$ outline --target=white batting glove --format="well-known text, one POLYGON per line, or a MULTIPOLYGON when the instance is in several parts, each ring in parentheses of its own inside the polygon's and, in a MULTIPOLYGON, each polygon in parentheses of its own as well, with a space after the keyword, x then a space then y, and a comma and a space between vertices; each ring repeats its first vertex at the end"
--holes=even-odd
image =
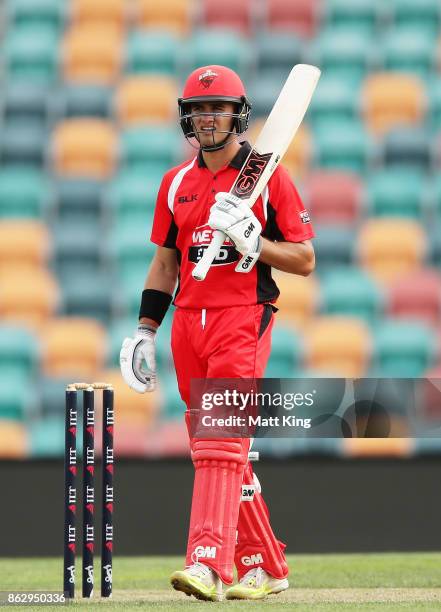
POLYGON ((139 393, 142 393, 154 391, 156 387, 156 372, 155 343, 156 329, 147 325, 139 325, 137 332, 134 338, 125 338, 120 352, 120 367, 123 378, 127 385, 139 393))
POLYGON ((250 208, 244 201, 237 197, 225 192, 221 192, 217 194, 215 203, 211 208, 208 223, 213 229, 222 231, 232 240, 236 248, 243 256, 236 268, 236 271, 245 272, 249 272, 255 264, 260 254, 261 246, 260 234, 262 230, 261 224, 250 208))

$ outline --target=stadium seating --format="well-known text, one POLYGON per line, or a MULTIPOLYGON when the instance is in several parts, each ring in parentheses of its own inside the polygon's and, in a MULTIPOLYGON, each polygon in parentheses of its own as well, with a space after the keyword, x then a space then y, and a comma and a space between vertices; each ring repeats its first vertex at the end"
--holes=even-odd
POLYGON ((30 26, 17 29, 10 29, 4 40, 3 51, 5 72, 8 79, 47 84, 53 83, 56 79, 58 72, 58 46, 59 40, 57 34, 50 28, 34 27, 30 26))
POLYGON ((225 0, 221 3, 216 0, 202 0, 200 8, 199 27, 224 27, 230 29, 237 30, 243 34, 248 35, 252 33, 254 24, 255 10, 257 8, 255 0, 243 0, 241 3, 236 0, 225 0))
POLYGON ((176 116, 176 101, 178 94, 175 80, 166 76, 151 75, 153 76, 131 76, 122 81, 117 90, 115 100, 115 109, 117 118, 121 125, 126 126, 143 123, 158 124, 171 122, 176 116))
POLYGON ((388 291, 388 301, 387 314, 391 317, 397 318, 397 317, 422 321, 434 326, 439 326, 441 315, 441 276, 438 270, 423 269, 399 279, 391 285, 388 291))
POLYGON ((45 265, 49 258, 50 250, 50 242, 48 229, 42 222, 29 220, 5 220, 0 223, 0 272, 15 265, 33 268, 38 268, 45 265))
POLYGON ((20 326, 15 326, 2 322, 0 329, 0 378, 7 378, 8 376, 17 377, 30 380, 35 379, 38 373, 39 359, 39 343, 37 338, 34 334, 20 326))
POLYGON ((379 4, 368 0, 352 0, 348 3, 347 0, 327 0, 324 7, 324 27, 328 29, 338 30, 339 29, 349 29, 360 33, 360 35, 375 34, 382 16, 382 12, 379 4))
POLYGON ((32 122, 28 124, 24 122, 14 122, 9 124, 4 125, 2 129, 2 137, 0 143, 0 160, 3 165, 24 165, 36 168, 39 168, 43 166, 45 158, 47 135, 43 125, 32 122))
POLYGON ((30 384, 31 380, 26 380, 19 376, 8 375, 7 377, 0 376, 0 424, 3 420, 22 421, 37 417, 39 408, 36 394, 32 392, 30 384))
POLYGON ((429 76, 434 67, 433 40, 423 31, 417 28, 413 27, 408 29, 399 29, 388 34, 383 44, 382 54, 383 62, 383 68, 390 71, 411 73, 424 79, 429 76))
POLYGON ((47 270, 43 268, 26 268, 9 266, 11 267, 0 269, 0 316, 2 320, 16 323, 40 331, 55 313, 59 306, 60 296, 57 279, 47 270))
POLYGON ((191 38, 187 40, 187 47, 185 51, 185 59, 189 70, 193 70, 200 66, 213 65, 224 65, 234 70, 244 77, 249 74, 252 62, 252 47, 246 38, 241 36, 235 32, 225 29, 215 28, 200 30, 195 30, 191 38))
POLYGON ((108 186, 105 196, 107 211, 112 217, 114 225, 118 227, 123 227, 127 225, 132 227, 139 224, 145 225, 147 216, 150 218, 155 205, 158 187, 155 181, 151 181, 146 177, 139 173, 126 171, 118 174, 108 186))
POLYGON ((352 84, 358 84, 365 76, 368 71, 374 68, 376 59, 376 50, 370 37, 361 35, 359 31, 346 30, 332 30, 322 33, 311 46, 311 59, 314 64, 318 65, 326 76, 343 79, 352 84))
POLYGON ((90 82, 95 84, 112 85, 119 75, 122 63, 122 45, 123 41, 120 30, 112 26, 100 25, 86 25, 74 27, 65 35, 63 43, 63 76, 66 81, 72 81, 84 83, 90 82))
POLYGON ((139 280, 138 287, 138 303, 136 306, 139 310, 139 294, 140 288, 143 283, 149 263, 153 256, 156 246, 149 241, 151 222, 146 214, 143 223, 135 219, 133 224, 126 224, 114 230, 110 237, 109 244, 109 257, 112 262, 118 277, 123 283, 132 284, 134 279, 139 280))
POLYGON ((308 175, 303 184, 303 192, 305 196, 305 202, 315 224, 326 224, 353 225, 360 219, 362 208, 363 185, 359 177, 350 173, 317 170, 308 175))
POLYGON ((0 459, 25 459, 28 453, 27 433, 23 424, 0 419, 0 459))
POLYGON ((420 224, 411 220, 392 218, 375 219, 370 220, 362 227, 358 237, 358 252, 361 265, 367 269, 377 280, 387 282, 418 269, 421 265, 425 256, 427 247, 426 238, 424 231, 420 224))
POLYGON ((44 373, 48 376, 72 377, 93 380, 102 369, 104 364, 107 349, 105 329, 95 320, 71 317, 54 319, 47 326, 42 348, 43 352, 42 366, 44 373))
POLYGON ((13 0, 15 1, 6 3, 6 12, 7 22, 10 28, 18 29, 16 28, 42 27, 53 30, 57 32, 63 27, 66 14, 66 7, 64 3, 59 0, 13 0))
POLYGON ((281 324, 276 324, 273 329, 272 336, 272 348, 270 358, 265 373, 265 378, 291 378, 302 369, 304 347, 299 333, 297 333, 291 328, 281 324))
POLYGON ((273 30, 263 30, 255 39, 255 47, 257 59, 257 66, 260 77, 278 75, 286 76, 294 65, 301 62, 303 58, 303 44, 301 38, 291 32, 277 31, 276 36, 273 30))
POLYGON ((396 168, 391 168, 374 173, 367 183, 368 214, 372 216, 406 217, 423 220, 428 207, 428 187, 424 175, 416 170, 396 168))
POLYGON ((177 73, 181 48, 181 42, 178 36, 174 33, 170 31, 158 31, 155 29, 151 28, 134 31, 128 34, 126 42, 125 52, 126 58, 125 69, 128 74, 138 74, 155 73, 173 76, 177 73))
POLYGON ((47 88, 40 84, 20 80, 5 83, 1 103, 1 113, 5 123, 10 124, 20 122, 26 123, 27 125, 35 123, 43 127, 45 126, 48 120, 49 112, 49 97, 47 88))
POLYGON ((100 271, 104 269, 103 243, 97 239, 96 230, 96 226, 82 223, 75 223, 70 219, 53 226, 54 237, 53 248, 54 252, 53 261, 57 274, 64 284, 68 284, 70 279, 74 277, 81 279, 81 274, 88 275, 99 275, 100 271))
POLYGON ((389 5, 392 15, 392 20, 394 25, 399 28, 403 27, 406 28, 410 26, 417 28, 421 31, 426 33, 428 37, 435 37, 438 33, 441 22, 441 9, 438 0, 419 0, 417 4, 411 0, 393 0, 389 5))
POLYGON ((76 177, 71 178, 60 178, 55 182, 54 186, 56 205, 56 213, 57 221, 62 222, 73 222, 77 227, 79 224, 86 225, 92 225, 98 227, 104 213, 102 209, 102 197, 103 185, 102 181, 98 180, 76 177))
POLYGON ((434 130, 438 132, 441 128, 441 82, 437 76, 434 76, 429 82, 428 88, 427 90, 429 98, 430 116, 430 125, 434 130))
MULTIPOLYGON (((32 458, 54 458, 62 456, 64 449, 64 417, 51 416, 42 418, 36 422, 32 423, 28 429, 28 441, 29 453, 32 458)), ((60 394, 60 403, 63 403, 63 393, 60 394)), ((82 444, 78 446, 78 452, 81 452, 82 444)))
POLYGON ((373 332, 374 350, 372 375, 380 375, 384 377, 420 377, 434 364, 435 354, 435 340, 431 328, 419 322, 407 321, 385 320, 376 327, 373 332))
POLYGON ((83 178, 106 179, 113 173, 116 160, 116 134, 111 124, 103 120, 83 118, 65 120, 59 123, 53 135, 52 150, 55 170, 58 174, 68 176, 77 176, 83 178))
POLYGON ((47 176, 41 172, 33 169, 29 169, 21 167, 6 167, 0 171, 0 219, 11 218, 27 218, 36 219, 45 218, 49 208, 53 203, 53 194, 47 176))
POLYGON ((312 276, 307 277, 303 277, 299 275, 294 276, 278 272, 274 274, 274 278, 280 290, 281 294, 277 301, 277 306, 280 310, 277 314, 277 319, 296 326, 300 328, 310 319, 315 312, 318 300, 318 288, 316 279, 312 276))
POLYGON ((355 120, 358 115, 360 103, 358 99, 359 91, 352 86, 350 82, 337 78, 323 76, 320 80, 308 110, 308 119, 314 127, 320 125, 320 121, 326 123, 355 120))
POLYGON ((154 28, 158 30, 165 29, 183 35, 188 34, 192 23, 195 5, 193 0, 167 0, 167 2, 151 2, 151 0, 135 0, 134 5, 134 13, 135 25, 141 28, 154 28))
POLYGON ((383 297, 380 288, 369 275, 357 268, 334 269, 323 274, 321 280, 320 292, 321 300, 321 309, 325 315, 336 315, 353 316, 371 323, 379 317, 383 308, 383 297))
POLYGON ((145 179, 158 186, 165 171, 178 162, 182 148, 182 138, 178 133, 175 126, 163 127, 153 125, 145 126, 130 127, 120 132, 119 148, 121 167, 128 171, 141 172, 145 179))
POLYGON ((399 166, 405 168, 426 171, 430 170, 431 160, 431 146, 428 137, 427 131, 423 128, 403 128, 395 129, 385 135, 381 144, 381 156, 386 167, 390 167, 399 166))
POLYGON ((89 83, 87 84, 68 84, 61 88, 52 105, 52 111, 58 120, 81 116, 88 117, 108 118, 110 116, 111 98, 111 87, 89 83))
POLYGON ((335 266, 346 266, 351 264, 353 260, 354 240, 354 233, 353 229, 347 226, 339 225, 322 225, 314 225, 315 236, 314 241, 314 246, 316 262, 316 271, 320 273, 335 266))
POLYGON ((356 121, 335 121, 320 124, 314 131, 314 166, 329 170, 338 170, 363 174, 369 169, 373 161, 373 146, 370 137, 361 124, 356 121))
POLYGON ((371 346, 370 345, 370 336, 367 326, 360 320, 350 317, 325 317, 316 318, 307 329, 305 333, 305 360, 308 367, 340 377, 359 377, 366 374, 369 363, 371 346))
POLYGON ((441 224, 438 220, 430 226, 428 230, 429 246, 430 261, 433 265, 438 267, 441 266, 441 224))
POLYGON ((112 287, 109 285, 108 276, 104 274, 89 273, 86 271, 82 271, 78 275, 71 274, 69 278, 62 279, 63 314, 69 317, 87 317, 101 322, 107 326, 113 313, 112 292, 112 287))
POLYGON ((72 22, 77 26, 96 24, 100 26, 104 24, 118 28, 124 28, 129 6, 126 0, 92 0, 71 0, 72 22))
POLYGON ((320 10, 320 4, 319 0, 297 0, 293 2, 290 0, 266 0, 264 22, 266 27, 275 30, 288 30, 305 37, 310 37, 314 35, 319 24, 320 10))
POLYGON ((390 73, 384 73, 374 73, 365 80, 362 93, 364 117, 369 130, 375 133, 382 133, 402 124, 420 125, 425 116, 427 105, 426 93, 420 80, 413 75, 390 73))

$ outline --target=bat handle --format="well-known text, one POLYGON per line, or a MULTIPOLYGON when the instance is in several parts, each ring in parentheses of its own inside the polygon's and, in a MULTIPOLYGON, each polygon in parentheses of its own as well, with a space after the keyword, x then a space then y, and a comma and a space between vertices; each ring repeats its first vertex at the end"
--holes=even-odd
POLYGON ((213 232, 212 240, 204 251, 203 255, 196 265, 192 273, 193 279, 200 281, 204 280, 213 261, 218 255, 221 247, 226 237, 224 233, 218 230, 213 232))

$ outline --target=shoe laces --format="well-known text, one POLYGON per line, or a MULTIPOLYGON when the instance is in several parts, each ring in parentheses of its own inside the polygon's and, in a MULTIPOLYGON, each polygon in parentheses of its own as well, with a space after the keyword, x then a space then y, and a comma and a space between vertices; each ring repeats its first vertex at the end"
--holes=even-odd
POLYGON ((256 567, 248 571, 241 579, 240 583, 252 587, 257 587, 257 588, 261 586, 266 577, 266 572, 260 567, 256 567))
POLYGON ((189 574, 198 576, 202 578, 208 576, 212 570, 211 569, 211 568, 201 563, 197 562, 185 568, 187 569, 189 574))

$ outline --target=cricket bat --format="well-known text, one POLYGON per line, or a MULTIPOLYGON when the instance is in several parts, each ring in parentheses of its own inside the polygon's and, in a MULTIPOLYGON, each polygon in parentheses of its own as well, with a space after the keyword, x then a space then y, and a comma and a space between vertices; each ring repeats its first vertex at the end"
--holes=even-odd
MULTIPOLYGON (((277 167, 299 128, 310 102, 321 73, 317 67, 304 64, 299 64, 293 67, 249 155, 243 165, 230 191, 234 195, 246 201, 251 208, 262 192, 277 167)), ((215 230, 210 243, 204 251, 203 255, 196 265, 192 273, 193 278, 199 281, 204 280, 213 261, 218 255, 226 236, 223 232, 215 230)))

